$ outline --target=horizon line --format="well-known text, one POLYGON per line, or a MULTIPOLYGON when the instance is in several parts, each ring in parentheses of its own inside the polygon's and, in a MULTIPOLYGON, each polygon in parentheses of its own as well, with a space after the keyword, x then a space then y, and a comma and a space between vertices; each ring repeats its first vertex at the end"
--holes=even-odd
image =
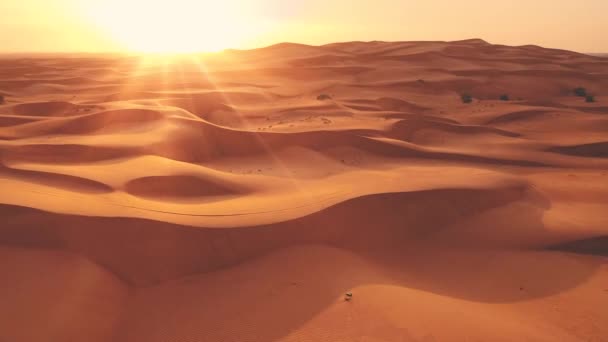
POLYGON ((19 55, 48 55, 59 54, 64 55, 68 54, 95 55, 124 55, 128 56, 151 55, 171 55, 218 54, 231 51, 250 51, 270 48, 282 45, 298 45, 310 47, 321 47, 338 44, 359 43, 452 43, 471 42, 478 41, 489 45, 515 47, 538 47, 551 50, 559 50, 591 55, 607 55, 608 52, 596 52, 572 50, 561 48, 548 47, 536 44, 512 45, 491 43, 484 39, 480 38, 468 38, 470 39, 448 40, 397 40, 393 41, 389 40, 363 40, 341 41, 319 44, 309 44, 290 41, 281 42, 250 48, 233 48, 231 47, 215 51, 205 51, 205 50, 185 52, 149 52, 122 50, 88 51, 16 51, 0 51, 0 56, 19 55))

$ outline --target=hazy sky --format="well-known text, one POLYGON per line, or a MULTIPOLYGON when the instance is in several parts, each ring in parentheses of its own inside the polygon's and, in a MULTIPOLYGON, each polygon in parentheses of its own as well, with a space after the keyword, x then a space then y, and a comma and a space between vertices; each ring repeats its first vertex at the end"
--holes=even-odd
POLYGON ((0 52, 113 51, 125 49, 139 51, 201 51, 228 48, 252 48, 285 41, 318 44, 340 41, 365 40, 455 40, 471 38, 482 38, 490 42, 511 45, 533 44, 586 52, 608 52, 608 0, 519 0, 501 1, 467 0, 369 0, 222 0, 0 0, 0 52))

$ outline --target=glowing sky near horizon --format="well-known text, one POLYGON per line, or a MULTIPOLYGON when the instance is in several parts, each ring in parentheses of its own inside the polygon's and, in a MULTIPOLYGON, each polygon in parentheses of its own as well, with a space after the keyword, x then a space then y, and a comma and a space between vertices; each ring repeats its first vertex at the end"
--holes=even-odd
POLYGON ((608 10, 608 0, 527 0, 495 1, 469 0, 429 0, 425 1, 383 0, 366 1, 360 0, 225 0, 221 1, 193 0, 1 0, 0 5, 0 52, 94 52, 117 51, 168 52, 215 51, 227 48, 252 48, 288 41, 315 45, 340 41, 365 40, 455 40, 473 38, 482 38, 492 43, 515 45, 531 44, 587 52, 608 52, 608 21, 604 18, 608 10))

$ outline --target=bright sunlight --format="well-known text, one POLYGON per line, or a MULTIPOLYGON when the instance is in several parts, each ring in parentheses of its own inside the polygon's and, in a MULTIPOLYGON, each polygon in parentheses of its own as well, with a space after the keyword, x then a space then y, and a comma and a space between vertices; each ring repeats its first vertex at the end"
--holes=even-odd
POLYGON ((131 51, 153 53, 213 52, 228 48, 241 46, 263 33, 266 27, 262 20, 256 20, 254 1, 175 0, 171 1, 117 0, 87 2, 85 10, 93 22, 101 30, 125 49, 131 51))

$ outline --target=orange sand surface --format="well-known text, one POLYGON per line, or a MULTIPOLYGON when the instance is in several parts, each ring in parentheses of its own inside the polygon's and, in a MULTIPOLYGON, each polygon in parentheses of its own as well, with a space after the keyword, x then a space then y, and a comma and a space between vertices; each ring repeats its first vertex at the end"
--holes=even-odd
POLYGON ((230 50, 220 54, 166 59, 107 55, 2 57, 0 64, 0 198, 0 341, 20 342, 57 341, 119 342, 294 341, 608 341, 608 58, 532 46, 510 47, 469 40, 456 42, 356 42, 314 46, 282 44, 255 50, 230 50), (591 104, 573 94, 573 88, 584 87, 597 100, 591 104), (472 104, 460 101, 463 93, 473 96, 472 104))

